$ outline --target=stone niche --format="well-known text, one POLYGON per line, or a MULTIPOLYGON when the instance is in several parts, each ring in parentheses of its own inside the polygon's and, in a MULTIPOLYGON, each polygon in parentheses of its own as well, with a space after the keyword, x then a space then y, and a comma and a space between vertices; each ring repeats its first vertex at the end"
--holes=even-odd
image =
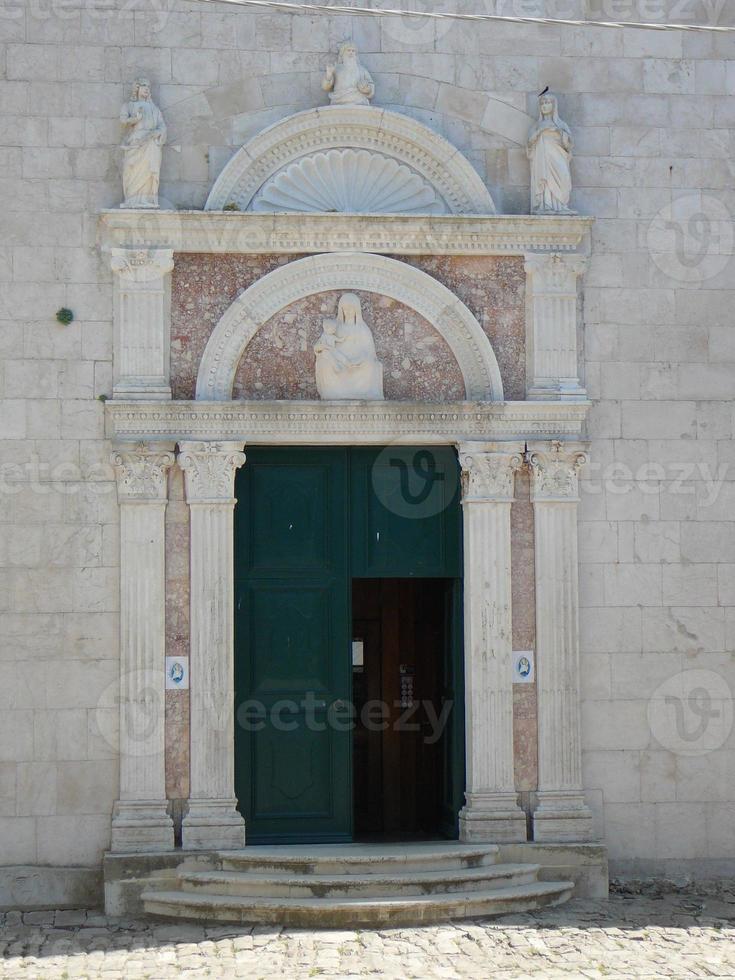
MULTIPOLYGON (((171 385, 174 399, 194 399, 198 367, 206 344, 216 323, 243 290, 267 273, 301 256, 257 255, 215 255, 195 253, 177 254, 173 272, 171 330, 171 385)), ((525 275, 522 258, 514 256, 428 256, 394 257, 421 270, 448 288, 470 308, 490 340, 498 361, 506 397, 515 401, 524 399, 526 347, 525 342, 525 275)), ((378 357, 384 367, 385 398, 390 400, 452 402, 465 398, 461 371, 446 341, 424 317, 401 302, 367 291, 358 290, 364 315, 373 332, 378 357)), ((312 295, 289 305, 265 322, 247 347, 238 365, 232 397, 238 399, 316 399, 313 345, 321 333, 323 318, 334 316, 340 291, 330 290, 312 295)))

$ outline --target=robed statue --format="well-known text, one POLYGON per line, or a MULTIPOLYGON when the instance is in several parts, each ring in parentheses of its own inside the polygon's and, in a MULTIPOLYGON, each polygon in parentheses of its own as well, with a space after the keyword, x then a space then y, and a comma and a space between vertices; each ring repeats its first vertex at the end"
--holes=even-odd
POLYGON ((546 91, 539 96, 539 116, 529 135, 527 151, 531 164, 531 212, 538 214, 574 214, 569 205, 572 188, 571 170, 572 138, 570 128, 559 118, 557 98, 551 93, 546 91))
POLYGON ((373 400, 383 400, 383 367, 377 358, 373 335, 362 315, 360 298, 352 293, 344 293, 339 300, 336 318, 324 319, 323 324, 323 333, 314 346, 316 357, 316 385, 320 398, 327 400, 364 399, 373 400))
POLYGON ((151 98, 150 85, 147 79, 141 78, 134 83, 131 99, 121 108, 120 118, 124 131, 122 145, 124 150, 123 173, 123 185, 124 201, 121 207, 130 208, 157 208, 162 152, 162 147, 166 140, 166 128, 162 114, 151 98))
POLYGON ((322 84, 322 89, 329 93, 330 104, 338 105, 368 105, 375 92, 374 84, 369 72, 359 63, 357 47, 352 41, 346 41, 339 46, 337 64, 328 66, 322 84))

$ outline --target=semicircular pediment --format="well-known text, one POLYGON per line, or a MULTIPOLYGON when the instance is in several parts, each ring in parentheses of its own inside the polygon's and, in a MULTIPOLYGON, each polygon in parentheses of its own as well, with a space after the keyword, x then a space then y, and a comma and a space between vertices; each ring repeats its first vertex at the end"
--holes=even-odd
POLYGON ((453 145, 423 124, 402 114, 371 106, 332 106, 299 112, 267 128, 242 147, 226 165, 211 190, 204 210, 219 210, 231 205, 242 211, 351 211, 361 213, 457 213, 494 214, 492 197, 474 168, 453 145), (367 193, 366 180, 375 179, 373 193, 367 193))

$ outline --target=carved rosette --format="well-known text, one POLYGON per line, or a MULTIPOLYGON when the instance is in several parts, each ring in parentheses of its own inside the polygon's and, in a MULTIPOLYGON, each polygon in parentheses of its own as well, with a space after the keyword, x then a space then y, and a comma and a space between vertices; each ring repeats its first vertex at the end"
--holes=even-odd
POLYGON ((172 271, 174 265, 173 250, 168 248, 111 248, 111 270, 125 280, 138 283, 149 282, 162 279, 166 274, 172 271))
POLYGON ((177 462, 185 474, 186 496, 188 503, 233 503, 233 484, 235 471, 244 464, 246 457, 242 450, 243 446, 242 442, 182 442, 177 462))
POLYGON ((121 503, 159 501, 165 501, 167 497, 167 473, 175 459, 173 451, 163 450, 141 441, 134 448, 121 448, 112 452, 110 460, 115 470, 117 482, 118 498, 121 503))
POLYGON ((523 465, 523 455, 519 452, 485 451, 465 446, 461 446, 459 456, 462 473, 462 482, 463 502, 485 501, 512 502, 514 495, 514 473, 523 465))
POLYGON ((544 501, 577 502, 579 498, 579 470, 588 460, 587 453, 577 448, 566 448, 562 442, 551 442, 550 450, 532 450, 527 455, 531 477, 531 498, 533 502, 544 501))

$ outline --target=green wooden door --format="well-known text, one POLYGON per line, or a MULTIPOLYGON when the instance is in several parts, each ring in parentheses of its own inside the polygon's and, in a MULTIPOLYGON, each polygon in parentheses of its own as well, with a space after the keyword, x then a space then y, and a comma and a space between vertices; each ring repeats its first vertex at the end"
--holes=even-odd
POLYGON ((457 458, 450 448, 328 449, 251 447, 236 479, 235 542, 235 583, 236 791, 250 842, 317 842, 348 840, 352 837, 351 578, 447 578, 450 629, 446 645, 447 697, 456 699, 442 750, 448 769, 442 790, 445 833, 453 835, 464 777, 461 695, 461 528, 457 458))
POLYGON ((352 826, 351 733, 341 708, 350 701, 350 598, 348 568, 347 479, 346 450, 251 449, 237 480, 236 537, 236 792, 246 820, 249 841, 348 841, 352 826))

